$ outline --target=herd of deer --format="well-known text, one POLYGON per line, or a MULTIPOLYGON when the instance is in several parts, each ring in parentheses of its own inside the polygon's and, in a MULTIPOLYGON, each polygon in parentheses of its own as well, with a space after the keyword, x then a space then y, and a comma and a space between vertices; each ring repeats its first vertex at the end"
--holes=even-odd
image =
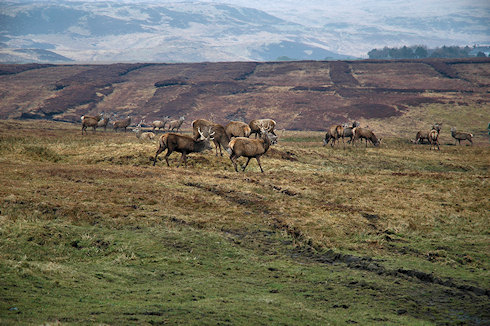
POLYGON ((252 158, 255 158, 260 168, 261 172, 264 172, 260 162, 260 157, 267 152, 270 146, 276 143, 277 137, 274 130, 276 124, 274 120, 270 119, 263 119, 253 120, 248 124, 238 121, 231 121, 225 126, 203 119, 197 119, 192 122, 193 135, 189 136, 171 132, 163 134, 159 139, 157 151, 153 160, 153 166, 157 161, 158 155, 167 149, 165 160, 169 167, 168 157, 174 151, 182 153, 178 166, 183 162, 186 166, 187 160, 187 154, 211 149, 210 142, 214 143, 216 151, 216 156, 218 156, 218 149, 221 156, 223 155, 222 148, 230 154, 230 159, 235 169, 238 173, 237 159, 242 156, 247 158, 247 162, 242 168, 243 172, 252 158), (255 138, 248 138, 255 132, 255 138))
MULTIPOLYGON (((439 141, 439 135, 442 127, 442 123, 437 123, 432 126, 431 130, 425 132, 421 131, 417 132, 415 140, 411 140, 412 143, 419 144, 423 143, 426 139, 430 146, 430 150, 434 149, 440 150, 439 141)), ((458 132, 453 126, 451 129, 451 135, 460 145, 462 140, 468 140, 472 146, 473 144, 472 138, 474 138, 473 134, 464 132, 458 132)))
MULTIPOLYGON (((256 159, 262 173, 263 171, 259 158, 268 151, 269 147, 277 142, 277 136, 275 132, 276 121, 269 119, 259 119, 253 120, 248 124, 238 121, 231 121, 224 126, 205 119, 199 119, 192 121, 193 136, 184 135, 178 133, 186 117, 182 116, 177 120, 171 120, 168 116, 161 120, 156 120, 151 123, 152 131, 143 133, 141 128, 144 120, 140 121, 134 131, 140 140, 152 140, 156 137, 155 130, 164 130, 168 123, 168 132, 160 136, 158 140, 158 148, 153 159, 153 166, 157 161, 158 155, 167 149, 165 157, 166 162, 169 167, 168 158, 172 152, 180 152, 181 156, 178 166, 183 162, 187 166, 187 154, 201 152, 211 148, 210 143, 215 143, 216 156, 223 155, 222 148, 230 154, 230 159, 235 169, 238 173, 237 159, 242 156, 248 158, 246 163, 242 168, 243 172, 252 158, 256 159), (249 137, 255 133, 255 140, 249 137)), ((380 145, 382 138, 378 139, 370 129, 360 127, 358 121, 350 124, 334 125, 328 129, 323 140, 323 146, 326 146, 330 141, 332 148, 341 138, 345 149, 345 138, 353 145, 358 139, 365 140, 367 148, 368 141, 376 147, 380 145)), ((416 140, 411 140, 412 143, 420 144, 427 140, 430 145, 430 149, 440 149, 438 140, 442 124, 436 122, 428 132, 417 131, 416 140)), ((94 133, 97 127, 103 127, 105 131, 110 118, 102 114, 95 116, 81 116, 82 133, 92 126, 94 133)), ((460 132, 451 127, 451 135, 460 144, 462 140, 467 140, 472 144, 473 134, 460 132)), ((114 131, 122 128, 125 132, 131 121, 129 115, 126 119, 112 121, 114 131)))

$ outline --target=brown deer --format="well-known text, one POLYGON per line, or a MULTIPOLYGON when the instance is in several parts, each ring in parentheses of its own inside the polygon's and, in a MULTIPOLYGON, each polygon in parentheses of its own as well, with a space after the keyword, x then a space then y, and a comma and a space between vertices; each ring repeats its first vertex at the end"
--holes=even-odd
POLYGON ((156 135, 152 132, 142 132, 141 127, 142 123, 144 123, 144 120, 141 120, 139 124, 137 126, 133 131, 136 133, 136 137, 141 140, 145 141, 146 140, 153 140, 155 136, 156 135))
POLYGON ((152 128, 152 132, 155 132, 155 129, 158 128, 158 130, 165 129, 165 125, 170 121, 170 119, 167 115, 163 120, 156 120, 151 123, 152 128))
POLYGON ((353 131, 354 135, 352 142, 353 145, 355 141, 359 139, 365 139, 366 143, 366 147, 367 147, 368 139, 375 147, 379 146, 380 142, 381 142, 381 138, 378 140, 374 133, 370 130, 365 128, 358 127, 353 129, 355 130, 353 131))
POLYGON ((228 138, 237 137, 249 137, 251 133, 251 129, 249 125, 243 122, 239 121, 230 121, 225 127, 225 132, 228 138))
POLYGON ((118 120, 114 121, 113 123, 113 127, 114 131, 117 131, 117 129, 124 129, 124 132, 126 132, 127 128, 131 123, 131 119, 128 115, 126 119, 118 120))
POLYGON ((82 131, 82 135, 83 135, 84 130, 87 135, 87 127, 91 127, 93 128, 93 132, 95 133, 99 122, 103 117, 103 114, 100 114, 96 116, 91 116, 85 115, 81 117, 82 131))
POLYGON ((174 129, 177 133, 179 131, 185 119, 185 116, 181 116, 178 120, 173 120, 169 122, 169 128, 168 126, 169 131, 174 131, 174 129))
POLYGON ((169 163, 168 158, 172 152, 176 151, 181 153, 182 155, 177 166, 178 168, 183 160, 186 167, 187 165, 187 154, 201 152, 205 150, 212 149, 210 144, 210 140, 212 140, 213 133, 211 132, 211 128, 209 128, 206 136, 199 128, 198 132, 200 136, 197 140, 190 136, 173 133, 167 133, 162 135, 159 140, 159 145, 157 151, 153 160, 153 167, 156 164, 158 155, 166 149, 167 151, 165 158, 168 167, 169 163))
POLYGON ((249 126, 251 130, 251 131, 250 135, 255 133, 255 137, 256 139, 259 134, 260 136, 261 129, 265 129, 268 132, 276 136, 276 135, 274 131, 276 124, 275 120, 269 119, 256 119, 251 121, 250 120, 249 126))
POLYGON ((350 127, 348 124, 344 124, 343 127, 342 139, 343 138, 349 138, 348 143, 352 143, 352 140, 354 136, 354 129, 360 125, 359 122, 355 121, 354 121, 350 127))
POLYGON ((277 136, 269 133, 263 128, 260 133, 260 139, 252 139, 244 137, 239 137, 235 138, 230 141, 229 145, 231 152, 230 159, 232 162, 236 172, 238 172, 237 165, 237 159, 242 156, 247 157, 247 163, 242 167, 242 171, 244 171, 252 158, 256 159, 262 173, 264 172, 260 162, 260 157, 266 153, 271 145, 276 143, 277 136))
POLYGON ((432 126, 431 130, 423 132, 424 131, 418 131, 416 135, 415 142, 415 143, 420 144, 422 144, 426 139, 428 143, 430 143, 429 136, 429 135, 432 130, 436 130, 439 134, 442 126, 442 123, 437 123, 432 126))
POLYGON ((431 151, 433 147, 435 151, 435 146, 437 146, 437 150, 440 150, 438 138, 439 134, 440 133, 436 130, 434 129, 430 131, 428 136, 430 145, 430 149, 431 151))
POLYGON ((104 129, 105 132, 107 127, 110 117, 102 114, 103 116, 103 118, 98 122, 97 127, 103 127, 104 129))
MULTIPOLYGON (((331 143, 331 147, 335 146, 335 142, 338 142, 341 137, 343 136, 344 128, 342 125, 335 125, 331 127, 330 127, 325 136, 324 143, 325 146, 329 141, 333 141, 331 143)), ((344 146, 345 148, 345 144, 344 142, 344 146)))
POLYGON ((205 128, 211 128, 211 130, 214 134, 213 138, 213 142, 215 146, 216 156, 218 156, 218 147, 221 156, 223 156, 221 146, 225 150, 229 152, 229 146, 228 146, 230 139, 226 134, 225 129, 222 125, 214 123, 208 120, 202 119, 197 119, 192 122, 193 132, 193 138, 197 140, 200 135, 198 131, 201 130, 205 130, 205 128))
POLYGON ((467 140, 469 141, 471 145, 473 145, 472 138, 474 137, 473 134, 469 133, 455 131, 457 130, 453 127, 451 129, 451 135, 455 140, 455 145, 457 140, 459 142, 459 146, 461 144, 461 140, 467 140))

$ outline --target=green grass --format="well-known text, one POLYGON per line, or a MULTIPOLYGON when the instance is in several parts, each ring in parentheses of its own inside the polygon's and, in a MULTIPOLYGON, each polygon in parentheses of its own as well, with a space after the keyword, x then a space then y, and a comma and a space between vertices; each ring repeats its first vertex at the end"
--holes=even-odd
POLYGON ((74 324, 274 324, 336 325, 341 324, 487 324, 489 320, 488 197, 488 145, 460 146, 443 145, 440 152, 429 151, 428 146, 413 145, 400 138, 387 138, 382 147, 322 147, 320 132, 287 132, 262 160, 265 173, 261 174, 255 161, 251 162, 245 173, 235 173, 227 156, 215 158, 214 152, 190 155, 188 168, 174 168, 180 154, 172 154, 170 169, 160 160, 155 168, 149 159, 154 153, 156 144, 139 142, 132 133, 97 132, 80 138, 78 127, 67 124, 5 121, 0 124, 0 239, 0 323, 13 325, 53 323, 74 324))

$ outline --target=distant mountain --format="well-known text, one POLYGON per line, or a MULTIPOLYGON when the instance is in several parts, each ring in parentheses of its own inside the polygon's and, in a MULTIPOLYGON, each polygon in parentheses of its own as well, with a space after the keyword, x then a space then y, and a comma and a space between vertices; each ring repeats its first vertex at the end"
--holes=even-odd
POLYGON ((427 46, 489 44, 490 29, 488 24, 490 8, 486 1, 475 1, 470 4, 456 0, 434 1, 413 0, 409 1, 373 0, 346 2, 342 0, 314 0, 303 2, 288 0, 279 1, 239 0, 177 0, 167 1, 163 0, 89 1, 52 1, 9 0, 0 2, 0 62, 191 62, 214 61, 244 61, 350 59, 357 57, 367 57, 367 52, 374 48, 420 45, 427 46))
POLYGON ((71 60, 85 62, 132 62, 136 61, 159 62, 173 62, 274 60, 286 57, 297 60, 340 59, 354 58, 330 51, 328 45, 310 36, 308 29, 301 25, 288 22, 256 9, 213 3, 172 3, 168 4, 148 3, 90 2, 65 2, 61 1, 25 2, 3 2, 0 6, 0 62, 59 62, 71 60))

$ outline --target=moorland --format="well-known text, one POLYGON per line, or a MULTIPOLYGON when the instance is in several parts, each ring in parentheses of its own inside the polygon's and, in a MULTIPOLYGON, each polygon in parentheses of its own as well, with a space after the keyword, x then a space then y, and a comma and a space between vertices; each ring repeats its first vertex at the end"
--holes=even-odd
MULTIPOLYGON (((461 324, 482 325, 490 323, 489 278, 489 139, 487 135, 489 63, 446 63, 442 69, 423 62, 338 62, 339 67, 350 67, 349 80, 331 79, 334 63, 227 63, 219 75, 208 68, 218 64, 174 65, 140 65, 87 66, 2 66, 0 140, 0 324, 219 324, 223 325, 252 324, 396 324, 400 325, 461 324), (213 118, 218 122, 264 114, 277 120, 279 140, 262 159, 263 174, 253 160, 245 172, 235 172, 227 155, 216 157, 213 150, 189 155, 188 168, 175 168, 180 155, 172 154, 168 168, 163 160, 152 166, 156 142, 138 140, 132 132, 99 131, 81 136, 79 120, 81 114, 114 110, 148 120, 165 115, 179 116, 172 103, 187 113, 187 121, 196 117, 213 118), (380 147, 356 145, 321 146, 326 125, 355 118, 384 138, 380 147), (430 151, 428 145, 409 143, 418 128, 429 128, 433 122, 442 122, 441 151, 430 151), (474 144, 455 145, 449 131, 451 125, 474 134, 474 144), (255 78, 254 93, 228 90, 255 78), (233 81, 210 83, 213 73, 233 81), (255 66, 247 76, 232 67, 255 66), (161 71, 179 70, 180 78, 161 71), (418 64, 433 77, 412 68, 418 64), (301 116, 292 113, 300 106, 305 108, 301 116), (329 112, 328 107, 351 108, 329 112), (277 76, 289 76, 290 85, 277 76)), ((182 132, 191 133, 187 123, 182 132)))

